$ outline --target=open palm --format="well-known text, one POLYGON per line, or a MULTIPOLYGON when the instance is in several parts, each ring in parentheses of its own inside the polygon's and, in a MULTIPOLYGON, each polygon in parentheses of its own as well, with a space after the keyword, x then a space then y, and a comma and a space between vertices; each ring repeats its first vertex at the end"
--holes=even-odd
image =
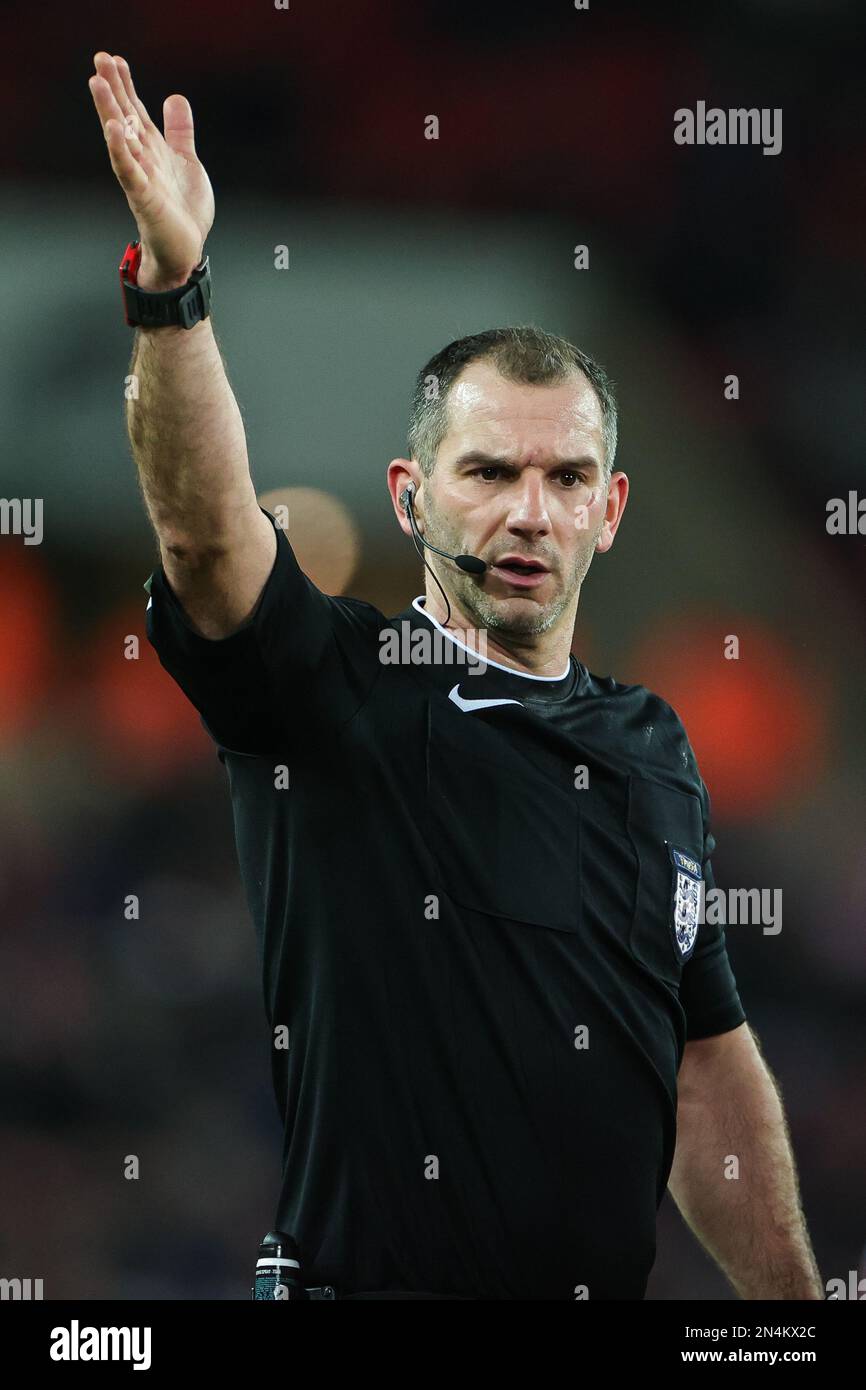
POLYGON ((167 97, 163 105, 164 134, 160 132, 135 92, 128 63, 121 57, 100 51, 94 55, 96 74, 89 79, 90 90, 104 131, 111 163, 138 226, 144 265, 149 265, 151 276, 167 283, 175 279, 182 284, 200 260, 204 243, 214 219, 214 196, 208 175, 195 152, 192 110, 186 98, 177 94, 167 97))

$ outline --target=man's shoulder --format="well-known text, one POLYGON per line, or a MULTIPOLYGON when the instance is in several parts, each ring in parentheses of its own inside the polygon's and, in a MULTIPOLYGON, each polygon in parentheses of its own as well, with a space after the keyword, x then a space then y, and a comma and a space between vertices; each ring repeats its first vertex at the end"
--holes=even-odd
POLYGON ((636 760, 636 771, 651 777, 656 776, 666 781, 673 774, 678 782, 686 781, 699 796, 705 795, 694 753, 683 720, 674 706, 656 692, 641 684, 629 684, 618 681, 611 676, 599 676, 587 670, 586 694, 610 703, 613 724, 627 745, 630 756, 636 760))
POLYGON ((331 595, 331 599, 336 604, 346 608, 360 618, 382 624, 386 622, 384 615, 375 605, 367 601, 353 597, 331 595))
POLYGON ((608 697, 617 702, 622 708, 624 714, 626 705, 632 711, 639 709, 649 714, 654 714, 659 721, 682 729, 683 725, 679 715, 672 705, 658 694, 642 684, 620 682, 610 675, 601 676, 584 667, 586 678, 586 693, 598 697, 608 697))
POLYGON ((358 598, 340 595, 325 595, 335 616, 344 620, 345 624, 374 641, 378 633, 387 622, 383 612, 372 603, 358 598))

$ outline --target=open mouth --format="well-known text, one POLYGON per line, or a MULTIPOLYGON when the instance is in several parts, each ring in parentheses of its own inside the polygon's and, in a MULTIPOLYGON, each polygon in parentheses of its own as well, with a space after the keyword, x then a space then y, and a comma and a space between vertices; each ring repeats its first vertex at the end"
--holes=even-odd
POLYGON ((500 562, 495 568, 505 571, 520 574, 547 573, 546 568, 539 562, 516 557, 512 557, 500 562))
POLYGON ((546 567, 539 562, 519 557, 513 556, 504 559, 497 564, 492 566, 492 571, 507 582, 522 587, 531 587, 541 583, 548 573, 546 567))

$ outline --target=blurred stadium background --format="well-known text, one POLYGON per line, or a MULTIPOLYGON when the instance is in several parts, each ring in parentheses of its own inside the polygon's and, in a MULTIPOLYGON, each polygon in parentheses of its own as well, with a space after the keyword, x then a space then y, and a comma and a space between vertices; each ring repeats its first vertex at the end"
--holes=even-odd
MULTIPOLYGON (((122 397, 133 337, 121 317, 116 265, 135 228, 108 164, 87 84, 97 48, 124 54, 153 117, 171 91, 187 94, 218 207, 211 237, 215 327, 243 411, 256 489, 316 488, 339 500, 358 529, 358 561, 342 589, 395 613, 422 588, 415 553, 396 527, 385 490, 385 464, 402 453, 413 373, 451 338, 505 323, 532 322, 569 337, 603 361, 618 384, 629 507, 612 553, 596 559, 582 596, 574 651, 594 671, 655 688, 682 713, 713 800, 718 885, 783 889, 783 931, 729 927, 728 946, 747 1013, 783 1090, 811 1233, 824 1279, 863 1269, 866 1238, 864 696, 866 540, 826 534, 827 499, 866 492, 862 423, 864 126, 858 7, 838 0, 738 0, 712 6, 542 4, 525 10, 494 3, 292 0, 291 8, 150 4, 142 17, 87 2, 4 14, 0 222, 4 272, 1 496, 44 499, 43 544, 0 536, 3 642, 0 651, 0 981, 0 1274, 44 1278, 46 1298, 246 1298, 256 1243, 273 1219, 280 1145, 252 933, 236 871, 227 785, 213 747, 144 639, 145 583, 156 557, 125 435, 122 397), (672 112, 702 99, 709 105, 783 108, 783 150, 676 147, 672 112), (740 661, 721 658, 726 634, 740 636, 740 661), (123 1179, 125 1155, 139 1155, 141 1179, 123 1179), (141 921, 124 919, 126 895, 140 896, 141 921), (575 245, 589 245, 590 269, 573 269, 575 245), (740 400, 723 398, 726 374, 739 375, 740 400), (422 135, 429 113, 440 117, 438 142, 422 135), (139 660, 123 658, 129 634, 141 640, 139 660), (290 248, 290 269, 273 268, 279 244, 290 248)), ((661 1214, 651 1299, 732 1297, 667 1196, 661 1214)), ((312 522, 296 541, 315 579, 318 539, 312 522)))

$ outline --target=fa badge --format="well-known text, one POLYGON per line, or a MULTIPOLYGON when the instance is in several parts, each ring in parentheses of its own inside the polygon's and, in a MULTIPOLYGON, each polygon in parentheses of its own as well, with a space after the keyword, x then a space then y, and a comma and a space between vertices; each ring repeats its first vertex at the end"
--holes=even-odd
POLYGON ((673 866, 673 878, 671 912, 671 925, 675 942, 680 956, 684 961, 692 954, 698 930, 703 883, 701 863, 685 852, 669 844, 669 851, 673 866))

